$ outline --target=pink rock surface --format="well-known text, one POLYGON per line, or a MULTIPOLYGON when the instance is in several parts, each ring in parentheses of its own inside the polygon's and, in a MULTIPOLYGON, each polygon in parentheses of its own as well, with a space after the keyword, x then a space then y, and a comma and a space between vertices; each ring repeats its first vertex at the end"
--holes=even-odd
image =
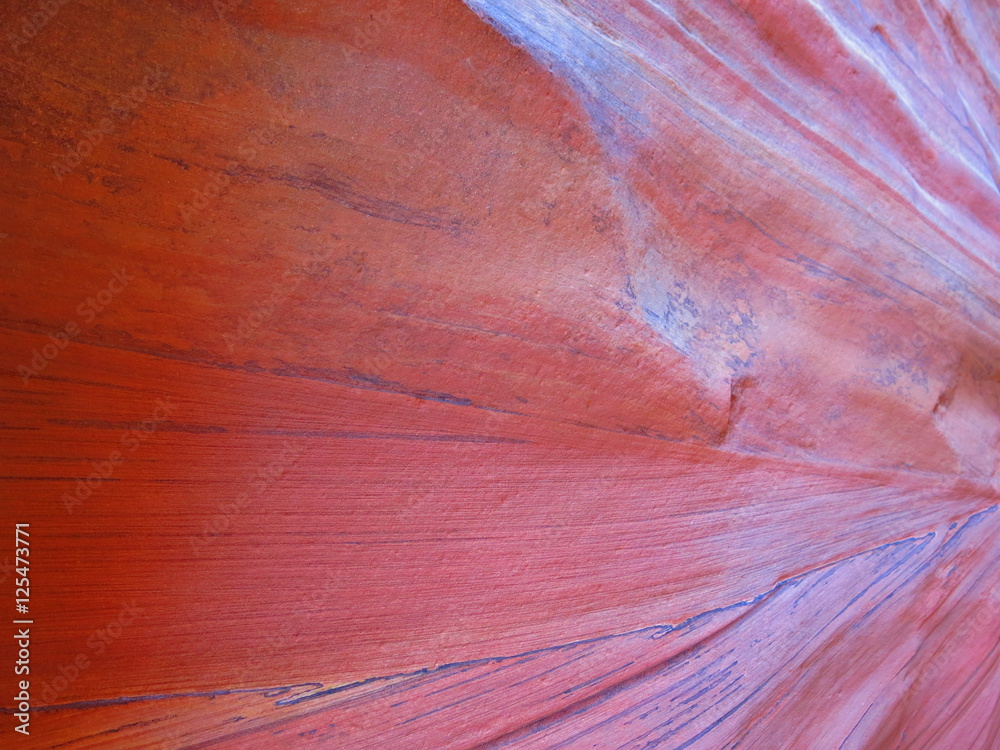
MULTIPOLYGON (((1000 515, 997 511, 1000 428, 1000 14, 994 2, 616 1, 223 2, 57 3, 0 47, 0 158, 8 178, 0 195, 3 522, 32 524, 32 735, 13 735, 16 689, 3 678, 4 733, 26 748, 683 748, 1000 750, 1000 515)), ((17 659, 9 638, 0 650, 3 665, 17 659)))

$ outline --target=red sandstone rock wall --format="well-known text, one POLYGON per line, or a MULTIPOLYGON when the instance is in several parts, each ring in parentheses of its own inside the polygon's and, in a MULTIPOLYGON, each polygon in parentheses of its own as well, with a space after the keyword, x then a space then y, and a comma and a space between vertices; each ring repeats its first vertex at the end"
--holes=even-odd
MULTIPOLYGON (((1000 531, 996 489, 1000 432, 1000 161, 1000 15, 992 2, 555 2, 551 0, 389 3, 156 0, 139 4, 0 2, 10 37, 0 45, 0 194, 3 528, 31 523, 31 735, 17 735, 13 639, 0 636, 4 742, 16 747, 447 748, 1000 748, 1000 531)), ((14 539, 1 553, 5 611, 14 616, 14 539)))

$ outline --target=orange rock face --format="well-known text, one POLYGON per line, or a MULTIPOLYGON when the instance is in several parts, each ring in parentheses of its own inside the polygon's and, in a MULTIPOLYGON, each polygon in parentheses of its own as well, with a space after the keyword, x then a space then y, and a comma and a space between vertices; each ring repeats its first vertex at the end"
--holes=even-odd
POLYGON ((1000 369, 1000 12, 990 0, 852 3, 840 0, 444 0, 52 2, 3 5, 0 220, 4 549, 0 549, 7 635, 0 633, 2 746, 33 748, 682 748, 999 750, 1000 746, 1000 369))

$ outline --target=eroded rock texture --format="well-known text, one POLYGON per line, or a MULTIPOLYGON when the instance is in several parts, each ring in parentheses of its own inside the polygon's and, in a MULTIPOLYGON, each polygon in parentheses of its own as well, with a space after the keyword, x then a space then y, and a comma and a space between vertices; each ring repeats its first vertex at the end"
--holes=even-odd
MULTIPOLYGON (((14 735, 14 682, 4 678, 4 731, 24 748, 748 748, 1000 749, 1000 518, 997 486, 1000 431, 1000 12, 993 0, 663 0, 421 0, 417 2, 91 1, 0 5, 11 35, 0 47, 0 113, 3 407, 3 522, 31 524, 32 735, 14 735)), ((0 637, 5 666, 17 659, 9 638, 0 637)))

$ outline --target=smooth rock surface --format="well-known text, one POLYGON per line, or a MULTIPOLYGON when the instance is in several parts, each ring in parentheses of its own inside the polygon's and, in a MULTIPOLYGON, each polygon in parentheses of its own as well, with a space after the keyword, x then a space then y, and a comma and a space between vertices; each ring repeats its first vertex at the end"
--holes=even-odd
MULTIPOLYGON (((1000 276, 1000 11, 991 0, 850 3, 831 0, 281 2, 93 1, 34 6, 0 2, 11 36, 0 47, 0 212, 3 526, 31 522, 32 735, 13 735, 13 679, 3 678, 4 735, 29 748, 820 748, 1000 749, 1000 276)), ((0 638, 3 672, 17 657, 10 638, 0 638)))

